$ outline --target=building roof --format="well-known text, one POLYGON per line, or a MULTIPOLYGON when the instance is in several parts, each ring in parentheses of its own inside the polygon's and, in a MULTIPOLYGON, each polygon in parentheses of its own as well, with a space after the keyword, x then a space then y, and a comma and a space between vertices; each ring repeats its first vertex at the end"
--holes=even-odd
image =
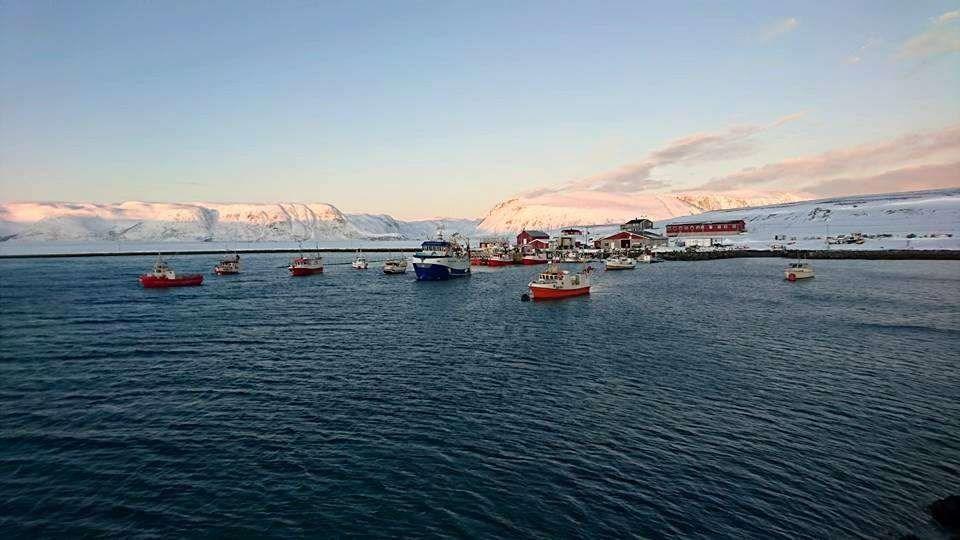
POLYGON ((525 233, 532 238, 544 238, 549 239, 549 234, 542 231, 536 230, 525 230, 520 233, 521 234, 525 233))
POLYGON ((623 224, 625 225, 634 224, 639 224, 643 222, 648 222, 652 223, 652 220, 651 220, 647 218, 635 218, 623 224))
POLYGON ((740 219, 738 220, 732 220, 710 221, 696 221, 684 222, 668 223, 667 226, 697 225, 716 224, 728 224, 745 223, 745 220, 740 219))
POLYGON ((616 233, 599 239, 600 241, 607 240, 621 239, 629 237, 638 238, 644 238, 654 240, 665 240, 667 238, 650 231, 632 232, 634 231, 620 231, 616 233))

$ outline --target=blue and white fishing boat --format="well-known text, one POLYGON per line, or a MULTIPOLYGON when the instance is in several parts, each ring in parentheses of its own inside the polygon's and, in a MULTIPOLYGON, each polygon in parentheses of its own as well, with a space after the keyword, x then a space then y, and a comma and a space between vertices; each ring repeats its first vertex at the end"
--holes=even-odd
POLYGON ((418 280, 446 280, 451 278, 468 276, 470 272, 470 262, 468 252, 455 238, 450 241, 444 240, 441 230, 437 240, 423 242, 420 249, 412 258, 413 265, 418 280))

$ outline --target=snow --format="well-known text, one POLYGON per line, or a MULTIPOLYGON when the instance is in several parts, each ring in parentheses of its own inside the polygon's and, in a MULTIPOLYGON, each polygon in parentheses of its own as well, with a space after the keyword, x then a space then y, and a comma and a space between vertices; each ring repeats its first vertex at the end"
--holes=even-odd
POLYGON ((937 249, 960 250, 960 188, 917 192, 839 197, 756 207, 710 211, 698 215, 662 220, 654 224, 661 234, 667 224, 690 221, 721 221, 743 219, 746 223, 747 233, 727 238, 730 244, 755 249, 769 249, 772 244, 782 244, 791 249, 823 249, 827 247, 826 238, 861 233, 866 237, 863 244, 832 244, 829 249, 887 250, 894 249, 937 249), (786 240, 775 240, 774 236, 786 236, 786 240))
POLYGON ((805 197, 790 193, 754 191, 725 192, 721 194, 704 192, 657 193, 647 192, 621 193, 590 191, 566 191, 511 199, 496 205, 477 227, 482 231, 494 234, 517 233, 524 229, 552 230, 570 226, 582 226, 618 224, 637 217, 646 217, 653 220, 658 220, 694 214, 710 210, 797 201, 805 197))
POLYGON ((345 214, 332 205, 324 203, 280 203, 264 204, 224 203, 156 203, 134 201, 113 204, 35 202, 0 204, 0 242, 74 241, 139 242, 173 241, 182 242, 214 241, 219 242, 260 242, 356 240, 375 239, 414 240, 432 237, 441 225, 448 233, 459 232, 469 236, 475 232, 477 221, 465 219, 399 221, 387 215, 359 214, 345 214))

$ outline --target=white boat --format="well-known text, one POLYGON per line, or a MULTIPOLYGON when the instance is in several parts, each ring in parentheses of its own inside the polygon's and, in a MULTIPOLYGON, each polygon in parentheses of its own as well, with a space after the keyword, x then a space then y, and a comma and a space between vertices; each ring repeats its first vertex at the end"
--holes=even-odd
POLYGON ((785 279, 792 282, 801 279, 814 278, 814 271, 812 265, 808 262, 799 259, 795 262, 792 262, 784 271, 785 279))
POLYGON ((637 262, 650 264, 653 263, 658 263, 663 261, 659 258, 650 253, 643 253, 637 260, 637 262))
POLYGON ((384 262, 383 269, 384 274, 405 274, 408 266, 408 261, 404 258, 400 258, 398 259, 388 259, 384 262))
POLYGON ((368 269, 368 262, 365 256, 361 252, 360 250, 357 250, 357 254, 354 261, 352 263, 352 267, 356 269, 368 269))
POLYGON ((582 262, 579 253, 575 251, 568 251, 563 258, 563 262, 574 263, 582 262))
POLYGON ((636 265, 636 261, 634 259, 624 256, 614 256, 616 257, 611 257, 604 260, 605 270, 623 270, 634 269, 636 265))
POLYGON ((232 275, 240 273, 240 256, 235 252, 234 254, 223 259, 214 267, 214 272, 218 275, 232 275))

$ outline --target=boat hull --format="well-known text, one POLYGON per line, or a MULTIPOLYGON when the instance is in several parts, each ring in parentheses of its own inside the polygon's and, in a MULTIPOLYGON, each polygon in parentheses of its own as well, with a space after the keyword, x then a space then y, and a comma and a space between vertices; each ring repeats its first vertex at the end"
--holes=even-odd
POLYGON ((495 267, 510 266, 514 264, 513 260, 488 259, 486 265, 491 267, 495 267))
POLYGON ((421 281, 443 281, 453 278, 469 276, 470 272, 469 265, 465 268, 458 268, 436 263, 418 262, 413 264, 417 279, 421 281))
POLYGON ((526 258, 522 258, 522 265, 532 265, 547 264, 547 259, 526 258))
POLYGON ((299 277, 306 276, 323 273, 323 268, 310 268, 294 267, 290 267, 289 270, 292 276, 299 277))
POLYGON ((214 272, 215 274, 220 276, 227 275, 236 275, 240 273, 239 270, 233 270, 215 269, 214 272))
POLYGON ((189 286, 198 286, 202 284, 204 275, 198 274, 193 275, 186 275, 174 278, 159 277, 151 275, 140 275, 139 280, 143 288, 165 288, 189 286))
POLYGON ((810 272, 803 272, 791 271, 787 270, 785 273, 785 279, 792 282, 803 279, 809 279, 814 277, 814 274, 810 272))
POLYGON ((529 287, 531 293, 531 297, 535 300, 547 300, 567 298, 586 295, 590 293, 590 286, 575 288, 565 288, 559 289, 551 287, 539 287, 531 284, 529 287))
POLYGON ((635 265, 626 266, 612 265, 608 265, 604 267, 606 271, 622 270, 631 270, 635 269, 635 265))

